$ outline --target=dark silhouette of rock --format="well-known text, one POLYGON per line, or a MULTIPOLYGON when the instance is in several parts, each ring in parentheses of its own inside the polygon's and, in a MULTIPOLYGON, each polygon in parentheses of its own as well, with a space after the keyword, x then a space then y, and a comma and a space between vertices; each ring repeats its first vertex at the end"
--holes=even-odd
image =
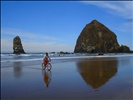
POLYGON ((22 45, 21 40, 19 36, 16 36, 13 40, 13 48, 14 52, 12 53, 17 54, 25 54, 25 52, 22 45))
POLYGON ((75 48, 74 53, 98 53, 100 52, 105 53, 110 52, 108 53, 123 52, 130 52, 130 51, 129 47, 125 46, 119 46, 118 42, 117 41, 117 37, 114 32, 113 32, 105 26, 96 20, 93 20, 92 22, 86 25, 80 34, 77 40, 75 48))
POLYGON ((99 55, 104 55, 104 54, 100 52, 100 53, 97 54, 99 55))
POLYGON ((77 62, 77 68, 79 73, 82 77, 85 82, 90 86, 92 86, 93 89, 97 89, 102 86, 106 84, 117 72, 118 65, 118 61, 116 59, 112 60, 110 60, 111 58, 94 58, 90 59, 87 59, 89 60, 77 62))
POLYGON ((112 52, 113 50, 118 53, 120 53, 118 52, 123 53, 131 53, 130 48, 128 46, 123 45, 119 46, 118 49, 117 47, 115 51, 115 48, 112 48, 112 52))

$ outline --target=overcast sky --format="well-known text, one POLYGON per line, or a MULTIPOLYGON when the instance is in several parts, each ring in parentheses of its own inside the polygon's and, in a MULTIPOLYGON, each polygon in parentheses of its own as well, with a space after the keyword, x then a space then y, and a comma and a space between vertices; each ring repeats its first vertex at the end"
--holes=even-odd
POLYGON ((50 52, 54 51, 57 52, 61 51, 68 52, 73 52, 76 44, 76 41, 80 33, 85 26, 85 25, 89 23, 93 20, 95 19, 97 20, 106 26, 116 34, 119 45, 126 45, 130 47, 133 51, 133 17, 133 2, 131 1, 77 1, 1 1, 1 51, 4 52, 13 52, 13 38, 18 35, 21 39, 22 44, 25 51, 26 52, 50 52))

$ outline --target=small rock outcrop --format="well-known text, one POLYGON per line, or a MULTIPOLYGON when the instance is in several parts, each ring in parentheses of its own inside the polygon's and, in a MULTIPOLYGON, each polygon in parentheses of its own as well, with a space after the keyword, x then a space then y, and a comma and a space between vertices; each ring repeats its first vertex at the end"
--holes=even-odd
POLYGON ((129 47, 125 46, 119 46, 118 42, 117 41, 117 37, 114 32, 113 32, 101 23, 96 20, 93 20, 93 21, 86 25, 80 34, 77 40, 76 45, 74 51, 74 53, 98 53, 100 52, 105 53, 109 53, 130 52, 130 51, 129 47))
POLYGON ((13 54, 25 54, 25 52, 22 45, 21 40, 19 36, 16 36, 13 40, 13 54))

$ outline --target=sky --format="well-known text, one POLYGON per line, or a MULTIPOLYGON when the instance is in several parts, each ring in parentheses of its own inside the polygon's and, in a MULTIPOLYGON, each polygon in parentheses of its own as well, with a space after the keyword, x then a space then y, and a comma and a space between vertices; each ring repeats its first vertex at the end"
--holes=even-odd
POLYGON ((103 24, 116 34, 119 45, 124 45, 128 46, 132 51, 133 49, 133 2, 131 1, 1 1, 1 52, 13 52, 13 38, 17 36, 19 36, 21 39, 22 44, 24 49, 26 53, 35 52, 58 52, 62 51, 67 52, 73 52, 76 44, 77 39, 86 24, 90 23, 92 20, 96 20, 103 24))

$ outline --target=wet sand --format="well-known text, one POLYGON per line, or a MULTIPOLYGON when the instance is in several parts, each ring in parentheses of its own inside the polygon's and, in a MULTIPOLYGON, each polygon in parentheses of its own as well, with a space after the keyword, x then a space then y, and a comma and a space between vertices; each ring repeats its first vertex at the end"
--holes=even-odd
POLYGON ((56 62, 51 62, 52 66, 52 71, 42 70, 41 65, 41 64, 36 65, 32 65, 32 63, 28 65, 23 66, 22 62, 17 62, 12 66, 6 67, 2 67, 1 70, 1 100, 33 100, 133 100, 133 66, 132 61, 133 63, 133 57, 117 57, 105 58, 107 57, 102 58, 98 58, 78 59, 68 60, 56 62))

